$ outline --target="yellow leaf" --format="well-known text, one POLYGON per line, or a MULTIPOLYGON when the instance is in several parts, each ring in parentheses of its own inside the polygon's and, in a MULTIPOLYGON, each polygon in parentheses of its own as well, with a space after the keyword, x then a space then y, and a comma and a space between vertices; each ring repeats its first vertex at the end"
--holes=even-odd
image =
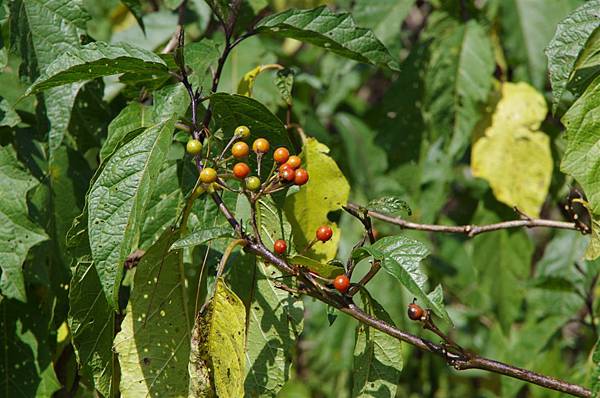
POLYGON ((235 398, 244 396, 245 362, 246 316, 245 306, 239 297, 227 286, 222 278, 218 278, 215 285, 215 292, 205 312, 197 318, 195 326, 193 330, 189 368, 190 378, 190 397, 204 397, 235 398))
POLYGON ((585 260, 594 260, 600 256, 600 219, 595 216, 592 217, 591 228, 592 226, 591 237, 590 242, 587 248, 585 255, 585 260))
POLYGON ((260 65, 246 73, 240 81, 237 90, 237 94, 246 96, 251 98, 253 89, 256 79, 260 73, 266 70, 275 69, 283 69, 282 65, 276 64, 268 64, 264 65, 260 65))
POLYGON ((288 196, 285 203, 285 214, 292 227, 294 243, 300 253, 306 245, 315 238, 315 233, 318 227, 324 224, 330 225, 333 230, 333 236, 331 240, 325 243, 318 242, 303 254, 314 259, 328 261, 335 257, 340 237, 340 231, 336 224, 328 221, 327 215, 332 211, 340 210, 342 205, 346 204, 349 193, 349 184, 334 160, 328 154, 330 149, 312 137, 305 141, 301 156, 303 160, 303 167, 309 172, 309 180, 307 184, 302 186, 299 191, 288 196))
POLYGON ((549 137, 538 129, 547 112, 547 108, 543 96, 530 86, 524 83, 503 83, 501 91, 501 97, 488 124, 483 133, 473 145, 471 157, 471 166, 474 176, 482 178, 488 181, 496 198, 507 205, 517 207, 528 215, 537 216, 546 197, 551 178, 553 165, 549 137))

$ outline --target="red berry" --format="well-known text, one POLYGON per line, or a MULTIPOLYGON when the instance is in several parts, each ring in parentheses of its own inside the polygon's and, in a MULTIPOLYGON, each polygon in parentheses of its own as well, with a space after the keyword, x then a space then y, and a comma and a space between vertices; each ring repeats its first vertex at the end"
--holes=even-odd
POLYGON ((293 169, 297 169, 301 164, 301 158, 295 155, 292 155, 291 157, 290 155, 286 163, 292 167, 293 169))
POLYGON ((282 164, 288 161, 289 157, 289 151, 284 147, 280 147, 275 150, 275 151, 273 155, 274 160, 278 163, 282 164))
POLYGON ((285 241, 280 239, 281 240, 276 240, 274 243, 274 251, 278 254, 283 254, 285 253, 287 249, 287 245, 285 241))
POLYGON ((295 171, 289 167, 287 167, 280 171, 279 175, 282 180, 289 182, 293 181, 295 178, 295 171))
POLYGON ((236 158, 242 158, 248 155, 249 151, 249 147, 245 142, 239 141, 234 144, 231 149, 232 155, 236 158))
POLYGON ((350 281, 348 277, 344 274, 337 276, 334 280, 333 284, 336 290, 343 294, 344 293, 349 289, 350 285, 350 281))
POLYGON ((261 153, 265 153, 269 151, 270 146, 269 141, 264 138, 257 138, 253 143, 252 148, 254 152, 258 154, 261 153))
POLYGON ((241 162, 234 165, 233 169, 233 173, 235 177, 239 179, 243 179, 247 177, 250 173, 250 167, 245 163, 241 162))
POLYGON ((309 178, 308 172, 305 169, 301 168, 297 168, 299 169, 295 170, 294 183, 299 186, 306 184, 309 178))
POLYGON ((318 228, 316 232, 316 238, 320 241, 325 242, 332 238, 333 233, 332 228, 326 225, 323 225, 318 228))
POLYGON ((413 302, 413 303, 409 304, 408 307, 408 317, 412 320, 413 320, 417 321, 422 319, 425 313, 425 312, 422 307, 421 307, 413 302))

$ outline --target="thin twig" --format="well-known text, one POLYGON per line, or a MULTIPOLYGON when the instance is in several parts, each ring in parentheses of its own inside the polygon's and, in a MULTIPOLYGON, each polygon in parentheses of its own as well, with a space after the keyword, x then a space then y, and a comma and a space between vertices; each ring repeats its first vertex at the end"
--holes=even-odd
MULTIPOLYGON (((473 237, 482 233, 505 229, 526 227, 531 228, 541 227, 561 229, 577 230, 576 224, 571 222, 567 222, 545 219, 526 219, 506 221, 492 224, 482 225, 473 225, 449 226, 430 224, 422 224, 408 221, 399 217, 395 217, 374 211, 367 211, 367 214, 372 217, 389 223, 397 225, 405 229, 409 229, 433 232, 462 234, 468 237, 473 237)), ((347 207, 356 211, 360 211, 362 207, 353 203, 348 203, 347 207)))

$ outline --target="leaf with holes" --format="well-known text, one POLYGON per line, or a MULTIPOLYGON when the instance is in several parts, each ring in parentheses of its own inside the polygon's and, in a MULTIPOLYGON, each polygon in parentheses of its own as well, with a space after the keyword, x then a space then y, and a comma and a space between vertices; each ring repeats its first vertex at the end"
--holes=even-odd
POLYGON ((222 278, 217 278, 214 294, 205 310, 197 319, 193 330, 189 368, 190 374, 190 392, 191 396, 235 398, 244 396, 245 355, 246 311, 243 303, 240 299, 226 284, 222 278))
POLYGON ((178 231, 169 230, 148 250, 137 265, 133 282, 134 286, 120 331, 115 338, 114 347, 118 355, 121 372, 120 391, 122 398, 148 396, 188 396, 188 365, 193 315, 188 305, 188 294, 182 260, 182 251, 169 251, 170 246, 178 238, 178 231))

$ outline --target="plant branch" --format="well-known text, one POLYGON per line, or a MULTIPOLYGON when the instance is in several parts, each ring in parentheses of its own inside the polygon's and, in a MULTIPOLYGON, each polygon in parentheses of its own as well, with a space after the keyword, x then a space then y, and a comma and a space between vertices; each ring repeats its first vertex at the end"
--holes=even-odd
MULTIPOLYGON (((517 220, 506 221, 492 224, 482 225, 472 225, 450 226, 431 224, 422 224, 408 221, 399 217, 390 216, 385 214, 374 211, 366 211, 369 216, 386 222, 400 226, 401 228, 433 232, 462 234, 470 238, 483 233, 505 229, 518 228, 524 227, 529 228, 543 227, 561 229, 578 230, 577 225, 571 222, 567 222, 545 219, 534 219, 530 218, 517 220)), ((359 212, 363 207, 353 203, 348 203, 346 207, 359 212)))

